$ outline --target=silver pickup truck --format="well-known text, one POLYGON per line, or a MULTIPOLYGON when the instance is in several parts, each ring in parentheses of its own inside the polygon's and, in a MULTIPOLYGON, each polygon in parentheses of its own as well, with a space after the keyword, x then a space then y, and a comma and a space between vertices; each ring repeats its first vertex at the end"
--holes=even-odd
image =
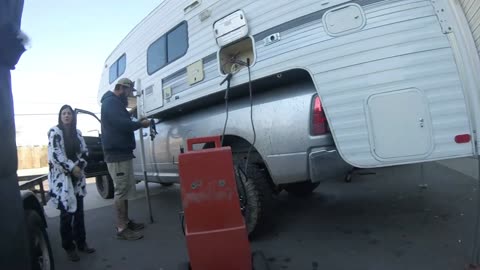
MULTIPOLYGON (((230 89, 228 108, 224 103, 223 97, 210 97, 180 109, 170 114, 164 114, 164 118, 155 120, 155 128, 136 131, 137 145, 134 162, 135 174, 138 180, 143 180, 143 171, 141 161, 140 134, 144 137, 145 161, 148 180, 166 185, 179 182, 178 157, 188 138, 221 135, 227 119, 223 144, 232 148, 238 178, 242 210, 245 216, 249 232, 253 232, 264 220, 270 210, 273 196, 283 190, 298 196, 308 195, 324 180, 341 178, 348 174, 351 166, 344 162, 337 152, 319 99, 314 86, 307 73, 299 69, 277 74, 273 78, 257 81, 252 84, 252 108, 246 85, 230 89)), ((106 198, 114 196, 111 178, 105 174, 97 177, 97 185, 101 194, 106 198)), ((90 148, 98 148, 98 141, 95 145, 90 148)), ((90 137, 87 142, 95 143, 90 137)), ((211 145, 202 145, 205 149, 211 145)))
MULTIPOLYGON (((124 76, 134 80, 140 93, 137 100, 138 116, 153 118, 158 135, 151 141, 147 130, 136 136, 145 139, 146 167, 150 180, 165 183, 178 182, 177 162, 180 150, 187 138, 221 135, 228 114, 224 145, 232 146, 240 185, 239 191, 249 232, 253 232, 267 215, 272 195, 283 189, 296 194, 308 194, 324 179, 336 178, 346 173, 351 167, 370 168, 393 166, 477 155, 480 123, 479 85, 480 59, 479 5, 470 0, 298 0, 233 1, 221 0, 165 0, 136 26, 118 45, 106 59, 99 85, 98 100, 124 76), (232 88, 219 84, 230 76, 232 88), (223 105, 228 91, 228 106, 223 105)), ((136 169, 140 180, 142 166, 137 159, 136 169)))

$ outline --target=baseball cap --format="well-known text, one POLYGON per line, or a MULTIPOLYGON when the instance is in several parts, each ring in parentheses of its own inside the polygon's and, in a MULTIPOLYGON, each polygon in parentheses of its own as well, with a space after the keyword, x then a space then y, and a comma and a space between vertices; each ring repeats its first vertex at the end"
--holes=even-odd
POLYGON ((122 78, 115 84, 118 85, 119 85, 132 88, 132 91, 136 91, 136 89, 134 87, 134 81, 133 83, 130 79, 126 78, 122 78))

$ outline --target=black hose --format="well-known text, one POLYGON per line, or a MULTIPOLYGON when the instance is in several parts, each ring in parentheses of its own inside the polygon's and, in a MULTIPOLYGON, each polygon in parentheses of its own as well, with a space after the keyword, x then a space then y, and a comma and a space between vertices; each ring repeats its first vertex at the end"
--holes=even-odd
POLYGON ((233 75, 230 72, 226 77, 220 84, 221 86, 226 80, 227 84, 227 87, 224 98, 225 99, 225 103, 226 117, 222 134, 221 141, 221 146, 223 146, 225 134, 229 116, 228 101, 228 96, 230 88, 230 85, 231 79, 233 75))
POLYGON ((249 148, 246 159, 245 164, 245 172, 247 176, 248 174, 248 164, 251 152, 256 142, 256 131, 253 119, 253 92, 251 78, 250 60, 251 59, 247 58, 248 80, 249 78, 249 88, 250 108, 250 117, 253 134, 253 139, 252 143, 249 148))

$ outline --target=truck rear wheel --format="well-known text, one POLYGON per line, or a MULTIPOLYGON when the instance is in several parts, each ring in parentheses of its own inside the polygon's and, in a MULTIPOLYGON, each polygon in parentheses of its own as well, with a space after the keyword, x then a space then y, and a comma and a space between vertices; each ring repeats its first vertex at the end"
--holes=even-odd
POLYGON ((294 183, 284 186, 284 188, 288 193, 298 197, 311 195, 310 194, 319 186, 319 182, 314 183, 310 181, 306 181, 302 182, 294 183))
POLYGON ((96 177, 96 184, 97 190, 100 196, 105 199, 110 199, 114 197, 114 187, 113 180, 109 174, 105 175, 99 176, 96 177))
POLYGON ((45 227, 41 218, 38 213, 34 210, 26 210, 25 214, 30 252, 31 260, 31 269, 42 270, 54 270, 54 264, 53 255, 51 247, 45 227))
POLYGON ((240 202, 241 211, 244 217, 247 230, 250 236, 255 235, 259 230, 259 229, 265 225, 268 215, 271 210, 273 197, 273 191, 268 182, 269 178, 267 170, 256 164, 249 163, 247 167, 248 173, 245 172, 245 162, 237 162, 235 166, 235 172, 240 202))

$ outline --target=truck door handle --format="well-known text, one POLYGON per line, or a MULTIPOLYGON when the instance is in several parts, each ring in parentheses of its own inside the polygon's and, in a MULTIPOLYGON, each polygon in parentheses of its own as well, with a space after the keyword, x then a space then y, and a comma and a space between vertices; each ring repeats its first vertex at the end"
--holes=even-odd
POLYGON ((143 133, 143 137, 147 137, 148 135, 148 133, 143 133))

